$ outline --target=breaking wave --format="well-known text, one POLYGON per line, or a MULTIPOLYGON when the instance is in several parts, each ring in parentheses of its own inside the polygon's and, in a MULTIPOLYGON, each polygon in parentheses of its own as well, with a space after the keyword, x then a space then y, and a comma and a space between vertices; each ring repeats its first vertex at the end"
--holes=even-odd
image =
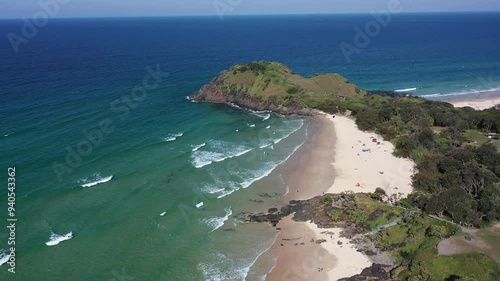
POLYGON ((113 175, 106 177, 102 177, 98 172, 91 177, 92 179, 87 178, 80 181, 81 182, 85 183, 80 186, 84 187, 91 187, 99 184, 108 182, 112 180, 113 176, 113 175))
POLYGON ((48 242, 46 242, 46 245, 49 246, 54 246, 64 241, 69 240, 73 238, 73 236, 72 232, 69 232, 69 233, 62 235, 52 233, 48 242))

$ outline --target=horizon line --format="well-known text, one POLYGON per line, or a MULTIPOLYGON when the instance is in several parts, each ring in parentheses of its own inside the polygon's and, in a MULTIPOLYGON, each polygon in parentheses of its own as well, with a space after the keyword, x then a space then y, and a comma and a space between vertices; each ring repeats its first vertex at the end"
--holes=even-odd
MULTIPOLYGON (((220 17, 216 14, 180 14, 178 15, 117 15, 89 16, 79 16, 57 17, 49 18, 52 19, 103 19, 112 18, 116 19, 123 18, 169 18, 192 17, 220 17)), ((257 13, 237 14, 238 13, 224 15, 224 17, 254 16, 256 17, 261 16, 298 16, 302 15, 306 16, 323 15, 369 15, 373 12, 341 12, 339 13, 265 13, 261 14, 257 13)), ((500 10, 496 10, 492 11, 491 10, 487 11, 426 11, 404 12, 398 14, 459 14, 490 13, 500 13, 500 10)), ((30 17, 23 16, 25 17, 0 17, 0 20, 20 20, 30 17)))

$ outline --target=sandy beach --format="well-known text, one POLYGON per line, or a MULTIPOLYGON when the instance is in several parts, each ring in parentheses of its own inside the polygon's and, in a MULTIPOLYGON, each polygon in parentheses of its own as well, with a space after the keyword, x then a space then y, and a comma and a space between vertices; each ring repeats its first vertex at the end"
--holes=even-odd
POLYGON ((277 251, 278 262, 272 272, 267 276, 267 280, 336 280, 358 274, 365 268, 371 266, 371 261, 364 255, 356 250, 354 246, 345 238, 340 238, 340 228, 323 229, 310 222, 294 222, 290 216, 280 221, 277 227, 281 229, 279 236, 273 250, 277 251), (326 242, 318 243, 322 240, 326 242))
POLYGON ((334 117, 329 114, 328 118, 334 124, 336 137, 334 157, 333 168, 336 174, 335 180, 329 189, 327 193, 338 193, 350 190, 356 193, 361 192, 363 193, 372 192, 378 187, 384 189, 388 195, 406 196, 412 192, 411 177, 413 174, 414 164, 411 160, 399 158, 393 156, 394 146, 389 142, 383 140, 381 136, 373 133, 360 131, 357 127, 354 120, 345 116, 338 116, 334 117))
POLYGON ((500 97, 494 97, 496 98, 484 99, 473 99, 457 101, 448 101, 456 107, 460 108, 461 107, 471 107, 477 110, 482 110, 490 108, 495 106, 496 105, 500 104, 500 97))
MULTIPOLYGON (((326 115, 317 118, 311 123, 310 136, 306 142, 286 163, 283 170, 283 177, 290 190, 284 201, 307 199, 326 193, 338 193, 348 190, 356 192, 371 192, 380 186, 389 194, 397 194, 404 197, 412 191, 411 180, 414 164, 411 160, 397 158, 392 155, 395 146, 375 134, 358 130, 353 119, 343 116, 326 115), (377 142, 373 142, 373 137, 377 138, 377 142)), ((340 238, 340 228, 323 229, 310 222, 296 222, 289 217, 279 222, 277 226, 280 232, 271 250, 277 257, 277 263, 267 277, 267 281, 290 280, 336 280, 358 274, 372 263, 368 257, 357 251, 347 238, 340 238), (315 243, 321 239, 327 240, 322 243, 315 243)))
POLYGON ((500 104, 500 90, 493 90, 489 91, 485 91, 476 93, 465 94, 461 95, 439 96, 434 97, 428 99, 435 100, 444 101, 450 103, 456 107, 471 107, 477 110, 482 110, 490 108, 500 104))

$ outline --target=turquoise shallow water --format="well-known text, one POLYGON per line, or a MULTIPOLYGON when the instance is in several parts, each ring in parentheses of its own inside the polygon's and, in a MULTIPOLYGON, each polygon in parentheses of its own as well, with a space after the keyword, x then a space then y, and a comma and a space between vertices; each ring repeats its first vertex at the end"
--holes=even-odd
MULTIPOLYGON (((281 117, 265 112, 256 113, 224 105, 197 104, 185 99, 221 71, 236 63, 265 59, 284 62, 301 75, 311 75, 317 72, 338 72, 363 88, 389 90, 417 88, 414 93, 424 95, 495 89, 500 87, 500 53, 499 14, 400 15, 349 64, 337 46, 354 38, 353 26, 362 26, 372 19, 365 15, 250 17, 227 17, 223 23, 217 18, 100 19, 54 20, 15 55, 6 41, 0 41, 0 120, 0 168, 6 171, 9 166, 17 168, 17 275, 9 275, 6 264, 0 265, 0 280, 112 280, 124 275, 140 280, 241 280, 248 275, 250 280, 260 279, 267 268, 250 268, 258 256, 270 246, 276 234, 273 228, 263 225, 242 225, 234 215, 244 211, 262 211, 277 204, 286 190, 280 175, 280 164, 306 139, 308 121, 281 117), (150 73, 147 66, 161 73, 157 85, 138 100, 126 100, 134 88, 143 85, 143 78, 150 73), (103 126, 110 130, 89 147, 87 134, 103 126), (71 151, 84 152, 78 159, 71 151), (260 204, 249 200, 265 200, 260 204)), ((21 30, 21 21, 0 21, 0 34, 21 30)), ((0 221, 6 221, 6 189, 1 189, 0 221)), ((0 249, 6 249, 6 230, 0 232, 0 249)), ((0 180, 6 182, 6 172, 0 180)))

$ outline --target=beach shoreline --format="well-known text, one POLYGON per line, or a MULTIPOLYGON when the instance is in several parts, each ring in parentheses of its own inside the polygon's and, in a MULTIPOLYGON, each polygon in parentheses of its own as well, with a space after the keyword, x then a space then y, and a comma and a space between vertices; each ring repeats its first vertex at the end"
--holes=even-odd
MULTIPOLYGON (((274 244, 269 251, 276 257, 276 263, 265 279, 270 281, 285 280, 336 280, 340 278, 347 277, 360 273, 362 269, 371 265, 368 258, 351 246, 347 246, 348 240, 340 237, 341 229, 321 229, 311 222, 296 222, 289 216, 280 221, 276 227, 280 231, 274 244), (324 243, 316 243, 322 239, 329 241, 324 243), (342 245, 337 244, 340 240, 342 245)), ((283 177, 289 191, 283 199, 285 205, 291 200, 305 200, 326 193, 335 180, 335 172, 333 168, 334 155, 336 142, 335 125, 325 116, 317 116, 312 118, 308 138, 301 148, 295 152, 283 166, 283 177)))
MULTIPOLYGON (((393 155, 394 145, 373 132, 364 132, 358 129, 354 119, 349 116, 326 114, 322 116, 312 117, 310 134, 303 146, 284 163, 282 176, 289 190, 282 202, 287 205, 290 200, 305 200, 328 193, 340 193, 346 191, 357 193, 370 193, 381 187, 393 202, 405 197, 413 191, 412 184, 415 164, 411 159, 398 158, 393 155)), ((266 277, 266 281, 288 280, 293 277, 297 280, 338 280, 356 275, 377 262, 358 250, 356 243, 340 235, 342 228, 322 229, 312 222, 296 222, 289 216, 280 221, 276 227, 280 231, 274 244, 269 250, 275 257, 275 264, 266 277)), ((489 109, 500 103, 500 90, 460 95, 439 96, 425 99, 447 102, 456 107, 471 107, 477 110, 489 109)))
POLYGON ((491 90, 489 91, 480 91, 473 93, 460 94, 452 95, 438 95, 430 97, 422 96, 424 98, 430 100, 447 102, 458 108, 463 107, 471 107, 477 110, 482 110, 494 107, 500 103, 500 90, 491 90))
MULTIPOLYGON (((325 115, 312 118, 310 134, 303 146, 283 165, 283 178, 289 189, 283 203, 287 205, 290 200, 304 200, 327 193, 338 193, 349 190, 366 193, 375 191, 378 186, 384 188, 389 195, 394 194, 399 198, 412 192, 411 179, 413 172, 413 162, 407 159, 396 158, 392 154, 394 146, 373 133, 359 131, 353 119, 343 116, 325 115), (380 166, 372 163, 383 162, 385 173, 380 173, 380 166), (362 150, 367 148, 372 150, 361 156, 362 150), (372 136, 377 138, 377 142, 373 142, 372 136), (359 186, 355 185, 360 181, 364 184, 359 186)), ((266 277, 267 281, 288 280, 293 277, 297 280, 337 280, 359 274, 373 263, 368 256, 359 251, 354 242, 341 236, 341 228, 324 229, 311 222, 295 222, 290 216, 281 220, 276 227, 280 231, 274 244, 269 251, 276 257, 276 264, 266 277)))

